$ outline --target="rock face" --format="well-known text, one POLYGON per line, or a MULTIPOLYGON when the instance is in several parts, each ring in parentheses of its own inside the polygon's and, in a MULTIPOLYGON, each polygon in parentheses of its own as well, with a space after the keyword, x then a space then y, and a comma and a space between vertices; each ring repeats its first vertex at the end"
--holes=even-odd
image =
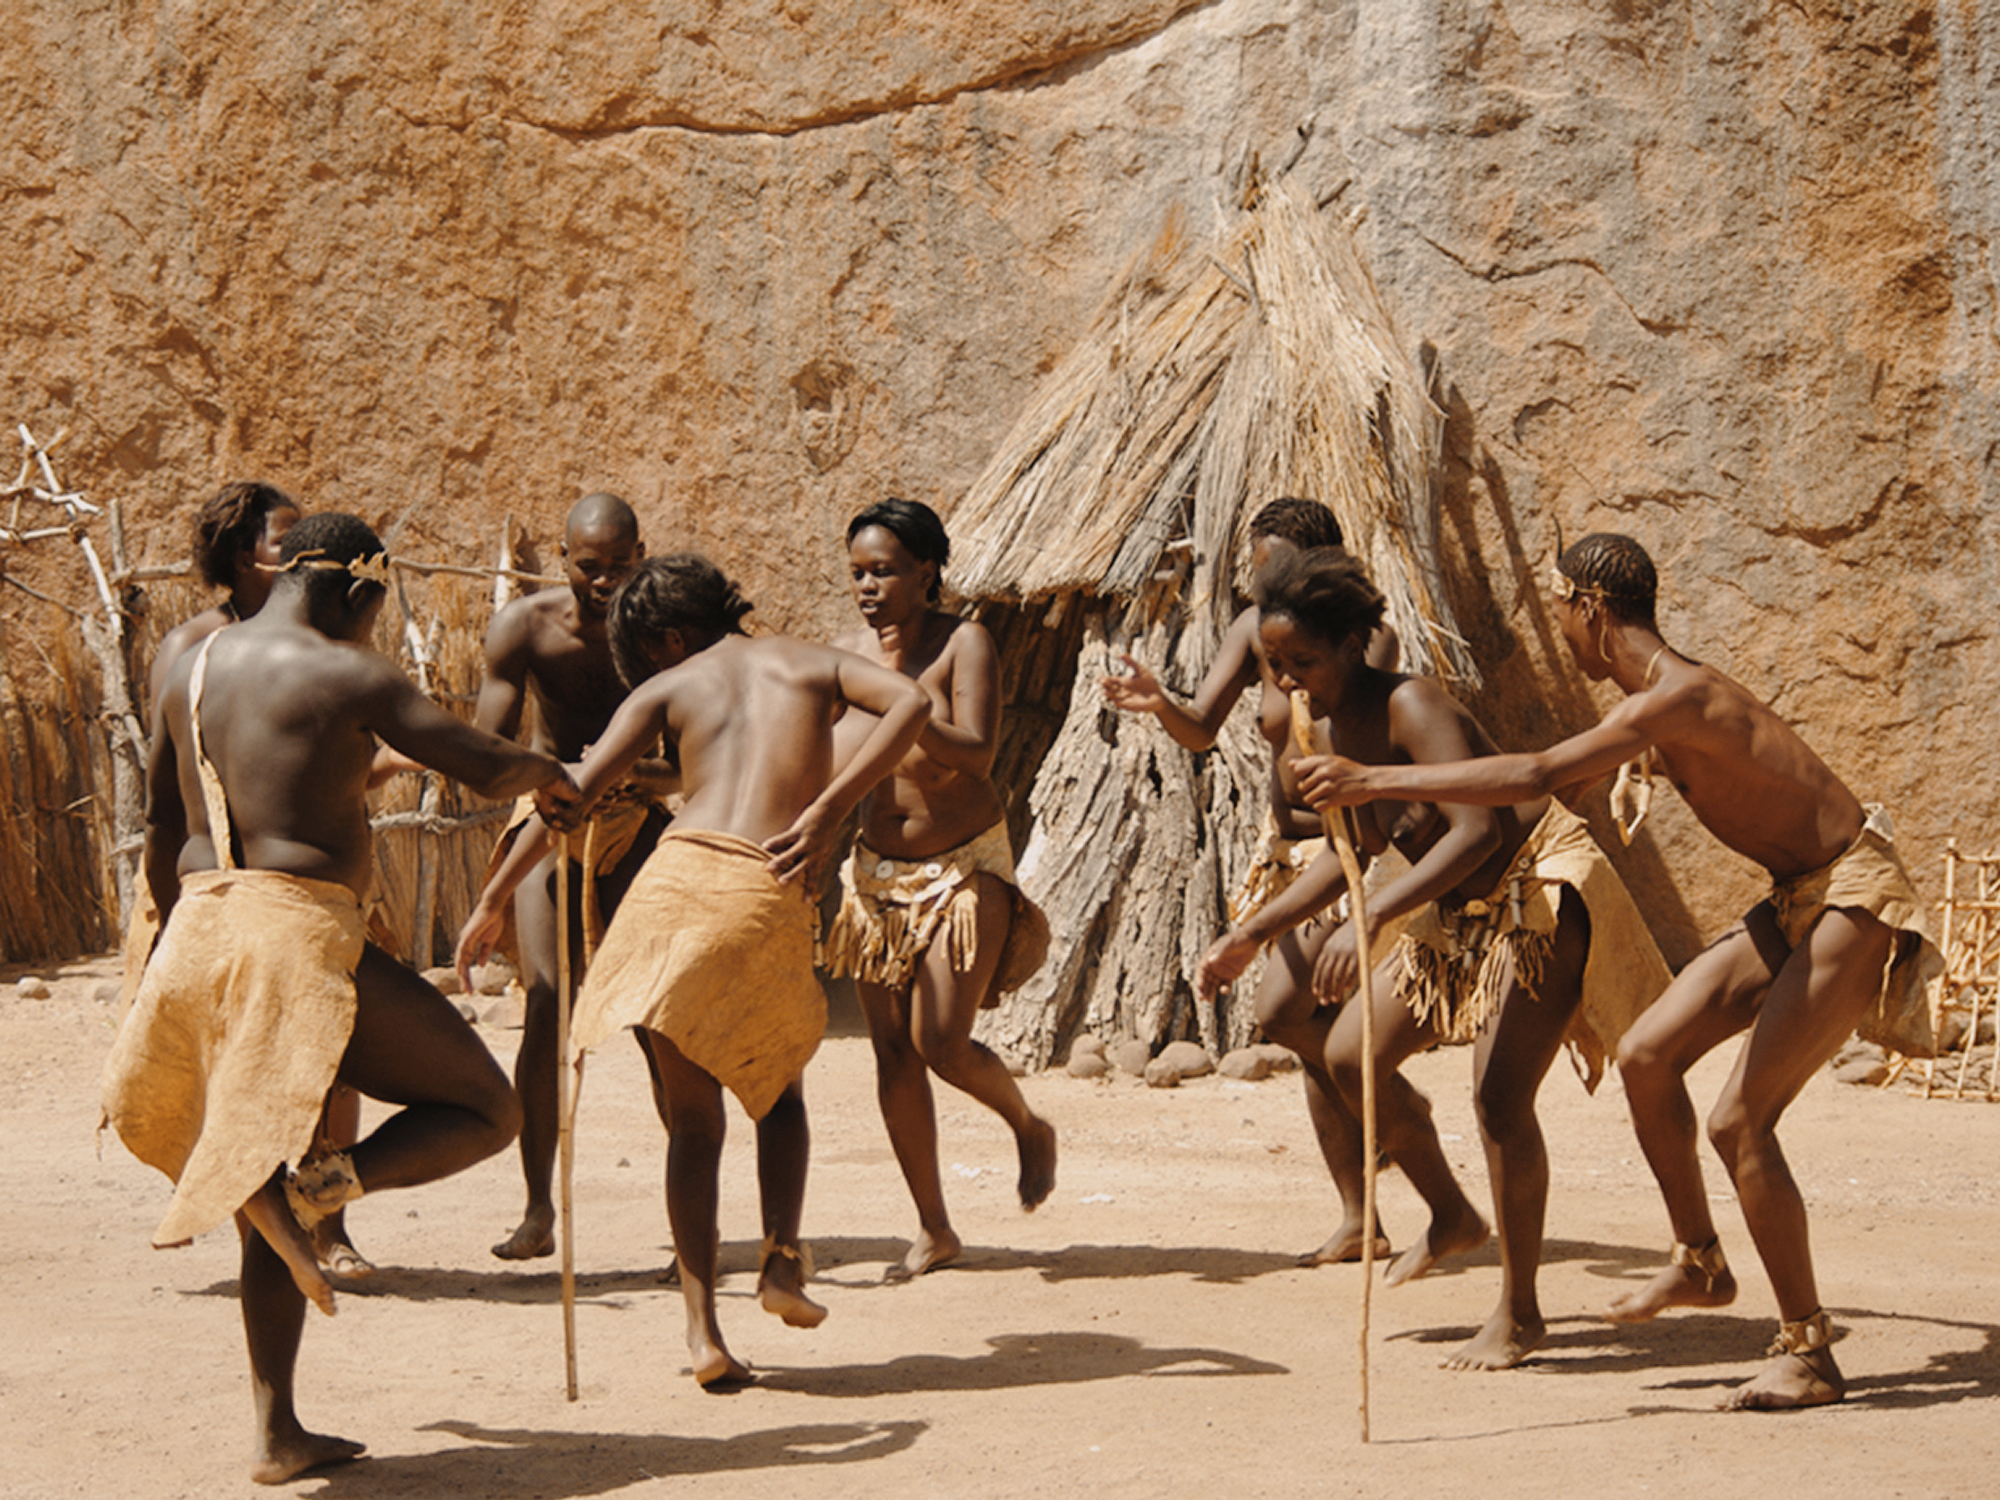
MULTIPOLYGON (((1565 662, 1538 590, 1557 537, 1613 528, 1640 536, 1662 565, 1668 638, 1768 695, 1860 793, 1892 804, 1921 889, 1933 895, 1945 836, 1989 837, 1998 813, 1990 705, 2000 687, 1990 608, 2000 589, 2000 356, 1991 265, 2000 207, 2000 16, 1967 0, 1836 5, 1307 0, 635 6, 503 2, 474 14, 206 1, 172 8, 27 0, 0 84, 0 196, 9 226, 0 417, 70 435, 66 477, 125 502, 144 564, 181 556, 187 514, 220 480, 252 472, 384 524, 409 511, 401 549, 429 559, 488 560, 502 512, 547 544, 576 494, 608 486, 638 505, 652 549, 707 549, 742 579, 764 627, 827 635, 849 623, 840 535, 850 513, 887 492, 933 500, 947 514, 1122 263, 1181 205, 1195 235, 1211 233, 1245 161, 1296 171, 1338 212, 1365 211, 1360 239, 1407 338, 1430 349, 1449 423, 1440 493, 1450 583, 1488 682, 1476 706, 1503 744, 1538 744, 1587 724, 1605 703, 1565 662)), ((1665 795, 1648 836, 1619 856, 1676 962, 1760 891, 1665 795)), ((9 594, 13 628, 56 629, 56 617, 9 594)))

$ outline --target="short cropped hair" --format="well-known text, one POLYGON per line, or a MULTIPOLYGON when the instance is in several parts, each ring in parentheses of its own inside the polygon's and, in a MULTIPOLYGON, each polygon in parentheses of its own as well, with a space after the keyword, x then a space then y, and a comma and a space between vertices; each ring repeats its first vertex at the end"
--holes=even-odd
POLYGON ((1338 548, 1319 548, 1307 550, 1284 549, 1256 574, 1252 584, 1252 598, 1262 618, 1287 617, 1332 646, 1355 634, 1367 639, 1382 624, 1386 608, 1384 600, 1356 560, 1338 548))
POLYGON ((255 479, 226 483, 197 513, 194 529, 194 560, 204 581, 219 587, 229 587, 233 582, 237 556, 256 547, 271 512, 283 510, 299 511, 300 507, 290 495, 275 486, 255 479))
POLYGON ((1268 537, 1286 541, 1302 549, 1340 547, 1344 545, 1343 533, 1331 509, 1318 501, 1293 497, 1284 497, 1268 502, 1252 518, 1247 532, 1251 542, 1268 537))
POLYGON ((1556 567, 1578 592, 1597 594, 1615 617, 1650 626, 1654 622, 1658 587, 1656 567, 1641 545, 1627 535, 1595 532, 1580 539, 1563 552, 1556 567))
POLYGON ((323 512, 306 517, 287 532, 279 550, 281 570, 298 577, 310 601, 346 591, 356 579, 341 566, 385 554, 386 547, 371 527, 355 515, 338 512, 323 512), (289 567, 300 560, 321 560, 337 566, 327 568, 289 567))
POLYGON ((654 674, 648 648, 661 640, 669 629, 696 630, 712 635, 742 634, 742 620, 754 607, 714 563, 697 554, 683 553, 643 559, 613 594, 609 610, 608 628, 614 661, 622 678, 633 687, 654 674))

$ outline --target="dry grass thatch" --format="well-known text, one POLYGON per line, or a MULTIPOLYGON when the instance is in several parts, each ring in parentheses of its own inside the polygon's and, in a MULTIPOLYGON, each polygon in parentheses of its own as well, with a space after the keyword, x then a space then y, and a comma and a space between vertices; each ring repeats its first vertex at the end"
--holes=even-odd
POLYGON ((46 640, 31 641, 12 631, 4 644, 6 679, 0 694, 0 847, 0 954, 9 963, 68 956, 109 947, 119 929, 115 881, 109 877, 110 823, 106 801, 97 791, 109 781, 92 672, 66 619, 46 640))
POLYGON ((1216 1051, 1250 1039, 1255 970, 1220 1008, 1197 1004, 1190 979, 1248 866, 1267 802, 1268 751, 1241 707, 1210 754, 1191 758, 1148 721, 1123 718, 1103 705, 1092 681, 1124 649, 1151 663, 1172 690, 1191 692, 1210 664, 1247 576, 1247 522, 1269 499, 1295 494, 1326 502, 1385 597, 1410 667, 1470 683, 1476 670, 1450 619, 1437 565, 1431 481, 1442 419, 1400 343, 1346 227, 1293 185, 1278 183, 1210 246, 1192 244, 1179 215, 1123 275, 1074 349, 1050 377, 953 516, 955 590, 993 612, 1041 616, 1078 650, 1067 709, 1028 791, 1022 880, 1050 912, 1056 939, 1045 971, 981 1022, 986 1039, 1016 1056, 1049 1062, 1078 1029, 1155 1041, 1190 1035, 1216 1051))
POLYGON ((1190 549, 1196 630, 1188 665, 1204 667, 1244 581, 1246 524, 1260 504, 1285 494, 1326 502, 1385 597, 1409 658, 1421 671, 1472 682, 1477 670, 1451 624, 1437 564, 1430 484, 1442 423, 1415 363, 1406 355, 1348 230, 1296 185, 1276 183, 1211 249, 1190 243, 1180 214, 1124 274, 1075 349, 1053 373, 954 515, 956 587, 968 596, 1030 600, 1071 592, 1130 600, 1141 596, 1177 546, 1190 549))

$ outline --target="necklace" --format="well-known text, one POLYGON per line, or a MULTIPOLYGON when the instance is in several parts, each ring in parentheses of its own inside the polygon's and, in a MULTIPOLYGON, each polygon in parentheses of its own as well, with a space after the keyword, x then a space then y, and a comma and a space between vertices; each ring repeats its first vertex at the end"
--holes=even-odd
POLYGON ((1667 651, 1668 647, 1664 643, 1652 656, 1649 660, 1642 680, 1641 691, 1650 686, 1657 663, 1661 656, 1667 651))

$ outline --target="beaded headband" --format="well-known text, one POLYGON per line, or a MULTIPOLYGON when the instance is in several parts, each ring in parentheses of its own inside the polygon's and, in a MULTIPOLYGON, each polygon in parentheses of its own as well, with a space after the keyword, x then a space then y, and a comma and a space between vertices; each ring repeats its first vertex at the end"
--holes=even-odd
POLYGON ((276 574, 304 571, 344 571, 357 580, 377 583, 386 588, 391 584, 392 563, 386 551, 344 562, 327 558, 322 548, 302 552, 284 564, 277 566, 259 564, 261 570, 276 574))

